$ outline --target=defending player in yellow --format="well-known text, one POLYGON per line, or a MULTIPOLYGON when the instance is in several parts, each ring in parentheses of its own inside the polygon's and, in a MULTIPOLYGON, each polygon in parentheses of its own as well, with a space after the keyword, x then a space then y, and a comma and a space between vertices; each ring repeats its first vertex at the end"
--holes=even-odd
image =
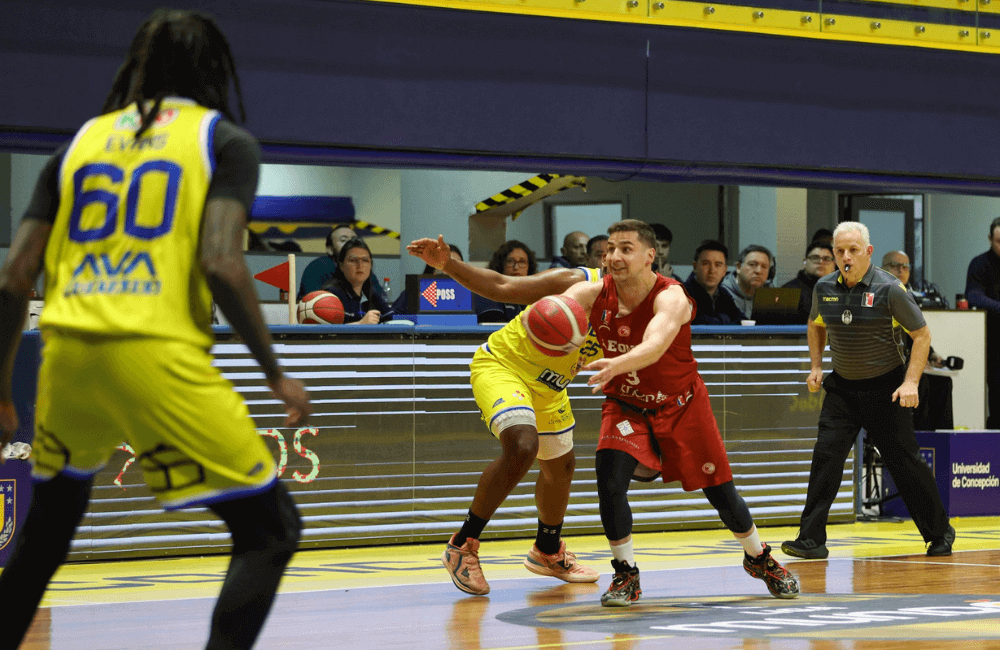
MULTIPOLYGON (((565 389, 582 367, 601 354, 592 333, 578 352, 560 357, 548 356, 539 351, 529 339, 520 316, 495 332, 476 352, 470 365, 473 394, 489 429, 501 442, 503 453, 484 470, 466 520, 459 531, 452 536, 443 554, 443 562, 457 588, 468 593, 480 595, 490 592, 478 559, 479 537, 495 511, 538 459, 540 469, 535 492, 539 518, 535 544, 523 563, 530 571, 572 582, 596 582, 600 576, 596 570, 579 564, 560 536, 576 460, 573 448, 574 419, 565 389)), ((523 305, 560 292, 577 282, 601 280, 598 269, 553 269, 533 276, 513 277, 478 268, 451 258, 448 245, 441 238, 414 240, 407 251, 446 273, 471 290, 493 300, 523 305)))
POLYGON ((11 397, 11 368, 26 314, 28 296, 44 264, 46 302, 40 325, 45 345, 39 379, 32 463, 35 482, 30 510, 0 584, 5 639, 17 645, 25 635, 48 582, 65 557, 74 532, 87 507, 94 478, 123 439, 134 448, 149 487, 169 509, 202 503, 225 521, 233 537, 233 556, 213 617, 208 649, 251 648, 263 624, 284 570, 296 548, 302 525, 292 498, 277 479, 274 460, 257 434, 245 403, 211 363, 211 303, 214 298, 256 358, 274 395, 286 405, 288 427, 303 423, 311 409, 302 383, 284 375, 277 363, 242 252, 242 235, 258 179, 259 149, 254 137, 234 124, 227 100, 233 82, 242 118, 243 109, 233 60, 225 38, 212 19, 192 11, 158 10, 139 29, 100 116, 89 121, 47 163, 0 275, 0 350, 4 363, 0 383, 0 447, 10 439, 18 424, 11 397))

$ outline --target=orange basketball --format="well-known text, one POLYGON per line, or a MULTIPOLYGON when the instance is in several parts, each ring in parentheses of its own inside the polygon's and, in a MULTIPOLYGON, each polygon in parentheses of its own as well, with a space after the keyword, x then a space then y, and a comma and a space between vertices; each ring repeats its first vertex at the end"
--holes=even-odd
POLYGON ((542 353, 551 356, 563 356, 572 352, 583 344, 589 330, 587 315, 582 306, 573 299, 561 295, 546 297, 530 306, 523 321, 530 340, 542 353))
POLYGON ((342 324, 344 320, 344 310, 340 299, 335 295, 329 292, 320 290, 308 293, 297 306, 297 321, 301 324, 342 324))

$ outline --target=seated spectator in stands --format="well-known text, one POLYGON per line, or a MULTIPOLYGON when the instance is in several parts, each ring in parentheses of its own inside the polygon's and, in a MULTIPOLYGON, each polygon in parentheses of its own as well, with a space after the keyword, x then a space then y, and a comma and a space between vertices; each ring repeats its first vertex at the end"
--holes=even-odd
MULTIPOLYGON (((337 267, 337 259, 343 245, 351 239, 358 236, 350 225, 340 225, 333 228, 327 236, 326 241, 326 255, 316 258, 307 265, 302 274, 297 296, 299 302, 307 294, 320 289, 331 280, 337 267)), ((384 295, 384 291, 372 268, 372 281, 373 289, 380 295, 384 295)))
POLYGON ((730 293, 739 309, 746 319, 751 319, 753 311, 753 303, 756 290, 770 281, 770 272, 774 262, 773 254, 766 247, 759 245, 749 245, 740 252, 734 272, 723 279, 721 287, 730 293))
POLYGON ((373 258, 370 250, 364 240, 354 237, 342 245, 337 260, 338 264, 330 281, 321 288, 329 291, 338 297, 343 305, 345 317, 344 324, 377 324, 382 320, 392 320, 391 310, 381 293, 374 292, 372 278, 372 268, 373 258))
POLYGON ((728 249, 723 243, 713 240, 705 240, 695 251, 693 272, 684 283, 689 295, 696 301, 697 309, 692 325, 723 325, 738 324, 743 317, 729 293, 719 285, 727 273, 728 263, 728 249))
MULTIPOLYGON (((392 310, 395 314, 408 314, 412 313, 408 308, 408 300, 407 291, 404 289, 393 303, 392 310)), ((464 262, 464 258, 459 248, 452 244, 448 244, 450 251, 450 257, 464 262)), ((427 263, 420 275, 445 275, 443 271, 436 269, 427 263)))
MULTIPOLYGON (((500 246, 495 252, 487 268, 502 274, 510 276, 521 276, 534 275, 537 271, 537 265, 535 253, 525 244, 516 240, 509 240, 500 246)), ((524 305, 501 303, 473 294, 473 309, 477 315, 477 323, 507 323, 523 311, 524 305)))
MULTIPOLYGON (((953 429, 952 382, 951 377, 931 377, 925 371, 918 384, 918 405, 914 412, 914 430, 953 429)), ((913 292, 909 285, 911 268, 909 256, 903 251, 890 251, 883 256, 881 267, 898 278, 907 290, 913 292)), ((944 368, 947 362, 930 347, 927 366, 935 368, 944 368)), ((908 362, 912 349, 912 339, 908 336, 903 336, 905 356, 908 362)))
POLYGON ((347 225, 340 225, 333 228, 327 236, 326 241, 326 255, 317 258, 310 262, 303 271, 296 299, 300 301, 307 294, 320 289, 331 280, 337 267, 337 260, 339 252, 345 242, 355 237, 353 229, 347 225))
POLYGON ((657 272, 666 277, 667 276, 681 282, 681 278, 676 275, 668 261, 672 239, 672 232, 667 226, 657 223, 651 223, 650 225, 654 232, 656 239, 656 258, 653 263, 652 270, 657 272))
POLYGON ((834 272, 835 268, 834 258, 831 245, 822 241, 813 241, 807 248, 803 261, 803 268, 798 273, 796 278, 784 284, 782 288, 799 288, 801 292, 797 314, 794 320, 789 321, 790 324, 806 324, 812 307, 813 290, 819 278, 834 272))
POLYGON ((603 259, 607 251, 608 235, 601 234, 593 237, 587 242, 587 250, 588 258, 585 267, 594 268, 604 270, 603 259))
POLYGON ((833 233, 831 230, 824 228, 819 228, 813 235, 810 242, 817 242, 829 244, 832 248, 833 238, 833 233))
POLYGON ((565 235, 561 252, 561 256, 554 257, 549 268, 574 268, 586 265, 587 259, 587 252, 588 236, 584 233, 580 231, 575 231, 565 235))

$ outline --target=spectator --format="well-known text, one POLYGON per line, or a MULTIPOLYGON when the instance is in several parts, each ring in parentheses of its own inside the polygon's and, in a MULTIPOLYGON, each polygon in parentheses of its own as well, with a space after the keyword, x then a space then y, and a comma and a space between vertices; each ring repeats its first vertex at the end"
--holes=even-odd
POLYGON ((766 284, 770 279, 770 273, 774 259, 769 249, 760 245, 749 245, 740 252, 735 272, 725 277, 720 286, 730 293, 742 314, 748 319, 752 317, 754 297, 757 289, 766 284))
POLYGON ((833 272, 835 268, 832 247, 829 243, 815 240, 807 247, 806 255, 803 260, 803 269, 798 272, 797 277, 783 285, 783 288, 797 288, 801 290, 798 312, 794 320, 790 321, 790 324, 806 324, 812 307, 813 290, 818 279, 833 272))
MULTIPOLYGON (((404 288, 392 306, 392 311, 396 314, 408 314, 412 313, 409 309, 407 304, 408 300, 407 292, 404 288)), ((448 244, 450 257, 464 262, 464 258, 459 248, 452 244, 448 244)), ((430 275, 434 274, 441 275, 447 275, 442 271, 427 264, 426 263, 421 275, 430 275)))
POLYGON ((580 231, 574 231, 565 236, 561 250, 562 256, 558 256, 553 259, 550 268, 574 268, 587 265, 587 252, 588 236, 584 233, 580 231))
POLYGON ((340 249, 337 261, 338 265, 331 280, 321 288, 329 291, 338 297, 343 305, 345 317, 344 324, 377 324, 382 320, 391 320, 390 308, 381 294, 374 291, 372 279, 372 254, 366 243, 361 239, 356 237, 348 240, 340 249))
POLYGON ((587 267, 599 269, 604 271, 603 258, 607 251, 608 235, 601 234, 593 237, 588 241, 587 246, 588 259, 586 265, 587 267))
MULTIPOLYGON (((914 412, 914 430, 924 430, 953 429, 952 382, 951 377, 935 377, 933 383, 928 373, 923 373, 918 384, 918 405, 914 412)), ((883 256, 881 267, 897 278, 912 296, 913 291, 909 284, 911 267, 908 255, 901 251, 890 251, 883 256)), ((932 346, 929 351, 928 364, 935 368, 945 368, 945 360, 936 353, 932 346)), ((905 356, 908 362, 911 355, 913 340, 907 336, 903 338, 905 356)))
POLYGON ((684 285, 691 297, 695 300, 697 308, 692 324, 699 325, 724 325, 740 323, 742 316, 732 297, 726 290, 719 286, 727 271, 728 249, 723 243, 713 240, 706 240, 695 250, 694 269, 684 285))
POLYGON ((330 230, 326 239, 326 255, 317 258, 310 262, 303 271, 297 296, 297 300, 301 301, 303 297, 307 294, 320 289, 331 280, 337 267, 337 260, 339 252, 344 243, 355 236, 353 229, 347 225, 339 225, 330 230))
POLYGON ((671 265, 667 262, 672 242, 672 232, 667 226, 657 223, 650 224, 656 238, 656 248, 655 246, 656 257, 651 268, 662 275, 681 281, 681 280, 674 272, 671 265))
POLYGON ((813 235, 811 239, 812 242, 819 242, 828 244, 832 246, 833 238, 833 233, 831 230, 824 228, 819 228, 813 235))
POLYGON ((992 221, 989 232, 990 250, 972 259, 968 268, 965 294, 970 306, 984 310, 986 314, 986 345, 985 356, 986 360, 989 414, 987 420, 987 429, 1000 429, 1000 216, 992 221))
MULTIPOLYGON (((497 249, 488 265, 489 269, 508 276, 521 276, 534 275, 537 271, 537 263, 535 253, 525 244, 517 240, 509 240, 497 249)), ((477 294, 473 294, 473 308, 477 315, 477 323, 505 323, 510 321, 523 310, 524 305, 495 302, 477 294)))
MULTIPOLYGON (((339 253, 346 242, 358 236, 350 225, 338 225, 331 230, 326 239, 326 255, 316 258, 307 265, 303 272, 297 294, 297 300, 301 301, 304 296, 314 291, 319 290, 331 280, 337 268, 337 261, 339 253)), ((375 291, 380 295, 384 294, 382 287, 372 269, 372 284, 375 291)))

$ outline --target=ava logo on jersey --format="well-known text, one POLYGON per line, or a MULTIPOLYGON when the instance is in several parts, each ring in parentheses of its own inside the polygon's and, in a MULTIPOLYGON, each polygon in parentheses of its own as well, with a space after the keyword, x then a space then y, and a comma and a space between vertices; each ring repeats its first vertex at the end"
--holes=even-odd
POLYGON ((13 479, 4 479, 0 481, 0 549, 4 548, 13 540, 16 521, 16 513, 15 509, 16 499, 16 491, 15 493, 16 481, 13 479))
POLYGON ((88 252, 76 268, 70 281, 63 293, 65 297, 96 294, 111 295, 129 294, 134 295, 158 295, 162 289, 154 264, 148 252, 127 251, 119 258, 114 259, 105 252, 98 256, 88 252))

